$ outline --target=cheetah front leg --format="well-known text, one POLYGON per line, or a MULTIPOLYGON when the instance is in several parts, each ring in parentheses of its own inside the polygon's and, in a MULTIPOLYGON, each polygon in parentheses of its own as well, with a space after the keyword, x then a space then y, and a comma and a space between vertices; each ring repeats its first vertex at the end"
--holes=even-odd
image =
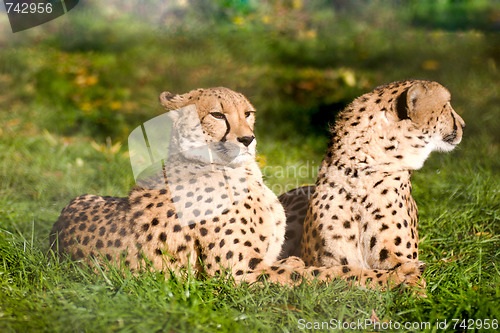
MULTIPOLYGON (((425 265, 418 261, 418 257, 413 258, 413 251, 409 258, 401 256, 393 244, 398 233, 384 223, 385 213, 376 206, 381 206, 387 209, 387 204, 369 202, 367 197, 359 198, 345 188, 328 182, 327 186, 319 185, 315 193, 311 199, 306 219, 304 223, 304 232, 302 240, 302 257, 308 265, 332 267, 349 267, 353 273, 361 273, 361 283, 366 272, 366 278, 376 278, 377 284, 379 279, 383 285, 387 280, 385 272, 392 272, 397 275, 396 280, 408 281, 408 285, 424 287, 426 282, 418 283, 425 265), (345 204, 353 201, 357 204, 350 205, 345 204), (365 205, 362 210, 359 205, 365 205)), ((412 239, 410 228, 407 235, 399 236, 398 241, 412 239)), ((391 227, 397 229, 397 222, 391 227)), ((391 218, 393 210, 389 210, 391 218)), ((415 230, 412 237, 416 238, 415 230)))
MULTIPOLYGON (((360 243, 364 260, 370 268, 377 268, 390 269, 409 262, 416 262, 420 263, 418 253, 418 232, 417 228, 418 220, 416 204, 410 194, 411 190, 411 186, 408 181, 407 185, 402 186, 399 190, 400 195, 386 196, 376 204, 387 209, 383 212, 377 211, 374 213, 367 210, 363 212, 360 222, 360 243)), ((420 287, 425 287, 426 284, 423 278, 420 283, 420 287)), ((381 193, 387 192, 386 188, 382 187, 381 193)), ((371 201, 367 200, 365 205, 372 205, 371 201)), ((383 181, 380 186, 382 186, 389 181, 383 181)))
POLYGON ((412 262, 399 266, 392 270, 365 269, 351 265, 338 265, 327 267, 306 266, 303 260, 294 256, 278 261, 270 262, 264 259, 263 253, 268 243, 264 242, 259 244, 255 239, 243 238, 235 232, 230 232, 226 230, 223 237, 217 237, 213 234, 207 235, 212 237, 200 239, 202 251, 199 255, 203 263, 205 273, 210 276, 215 276, 224 271, 229 271, 237 283, 245 282, 252 283, 266 281, 283 285, 293 286, 299 284, 304 280, 311 281, 315 279, 319 281, 327 282, 337 279, 347 280, 356 285, 383 289, 403 284, 410 286, 415 286, 420 278, 424 267, 417 262, 412 262), (240 247, 228 246, 234 244, 243 245, 240 247))
POLYGON ((401 285, 414 286, 418 286, 422 273, 426 267, 419 262, 409 262, 390 270, 364 269, 347 265, 330 267, 316 267, 312 266, 306 267, 303 261, 297 257, 289 257, 276 262, 271 266, 263 265, 259 265, 254 269, 241 276, 237 281, 250 283, 259 282, 265 280, 269 282, 293 286, 301 283, 303 280, 308 281, 316 280, 324 282, 329 282, 335 279, 342 279, 348 281, 352 284, 364 287, 384 289, 396 287, 401 285))

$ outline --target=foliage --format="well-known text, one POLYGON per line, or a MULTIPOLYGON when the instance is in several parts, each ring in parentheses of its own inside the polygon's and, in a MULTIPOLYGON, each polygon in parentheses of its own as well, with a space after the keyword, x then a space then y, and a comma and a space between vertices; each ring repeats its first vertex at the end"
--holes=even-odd
POLYGON ((338 319, 350 322, 378 317, 381 321, 430 322, 434 330, 438 319, 500 319, 499 227, 500 217, 500 123, 499 84, 500 38, 498 32, 498 1, 416 1, 408 2, 354 1, 151 1, 111 0, 103 2, 89 0, 81 3, 66 16, 22 33, 10 34, 6 21, 0 17, 0 128, 0 331, 297 331, 299 320, 323 322, 338 319), (440 81, 451 90, 453 106, 468 123, 461 146, 450 154, 435 154, 413 177, 414 195, 420 210, 421 257, 427 264, 428 299, 420 299, 406 292, 376 292, 348 287, 342 282, 293 288, 234 286, 230 281, 215 278, 202 281, 165 278, 164 273, 144 272, 137 276, 116 267, 103 272, 55 259, 48 250, 48 232, 61 211, 71 198, 84 193, 124 196, 133 184, 126 143, 127 134, 139 124, 162 112, 156 100, 161 91, 183 92, 200 87, 224 85, 244 93, 258 109, 257 132, 260 164, 267 184, 278 194, 297 186, 313 183, 326 146, 328 122, 353 98, 381 84, 410 77, 440 81))
POLYGON ((416 25, 451 30, 476 29, 486 31, 494 31, 500 29, 500 11, 494 2, 488 1, 458 1, 454 0, 442 1, 437 1, 425 0, 418 3, 415 2, 411 8, 413 12, 412 15, 412 22, 416 25))

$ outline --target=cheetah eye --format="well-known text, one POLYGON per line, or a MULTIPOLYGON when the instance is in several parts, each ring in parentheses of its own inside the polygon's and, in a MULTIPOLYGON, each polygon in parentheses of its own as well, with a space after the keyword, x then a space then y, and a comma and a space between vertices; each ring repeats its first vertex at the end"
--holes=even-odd
POLYGON ((210 115, 217 119, 225 119, 225 115, 223 113, 219 112, 213 112, 209 113, 212 114, 210 115))
POLYGON ((245 113, 245 117, 248 118, 251 114, 255 112, 256 111, 246 111, 245 113))

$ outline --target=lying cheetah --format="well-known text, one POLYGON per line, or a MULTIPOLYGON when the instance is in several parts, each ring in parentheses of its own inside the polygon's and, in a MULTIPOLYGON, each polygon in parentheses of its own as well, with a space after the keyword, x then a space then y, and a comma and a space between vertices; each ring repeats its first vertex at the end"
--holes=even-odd
POLYGON ((451 151, 461 140, 465 123, 450 105, 450 92, 436 82, 411 80, 392 83, 378 88, 356 99, 339 114, 331 133, 329 148, 320 168, 315 188, 311 186, 296 189, 282 195, 280 199, 287 212, 287 239, 284 247, 291 250, 281 256, 295 255, 299 252, 307 265, 350 265, 367 269, 391 269, 409 262, 418 262, 417 206, 411 195, 410 177, 413 170, 420 169, 431 151, 451 151))
POLYGON ((83 195, 70 202, 63 210, 51 233, 52 248, 62 253, 69 253, 73 259, 104 258, 112 262, 122 262, 134 270, 145 266, 145 261, 158 270, 178 271, 189 268, 199 275, 213 276, 228 268, 236 282, 246 281, 250 283, 262 280, 295 286, 304 278, 328 281, 336 277, 354 280, 364 285, 413 284, 417 282, 415 278, 421 267, 413 262, 393 270, 366 270, 345 265, 328 268, 305 267, 303 261, 295 257, 277 261, 284 240, 285 228, 285 216, 283 208, 272 191, 264 185, 261 173, 255 161, 256 140, 253 133, 255 109, 244 96, 226 88, 196 89, 180 96, 165 92, 161 94, 160 101, 169 113, 195 106, 197 121, 187 121, 177 115, 171 117, 173 121, 171 145, 176 153, 171 155, 158 170, 165 177, 148 176, 140 180, 127 197, 119 198, 83 195), (195 129, 196 123, 201 124, 201 132, 195 129), (198 145, 200 136, 206 145, 198 145))

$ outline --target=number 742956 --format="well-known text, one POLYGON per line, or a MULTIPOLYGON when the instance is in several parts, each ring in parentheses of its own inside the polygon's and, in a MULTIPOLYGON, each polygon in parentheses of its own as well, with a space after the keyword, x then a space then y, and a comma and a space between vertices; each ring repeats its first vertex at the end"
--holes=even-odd
POLYGON ((52 13, 53 8, 51 3, 19 3, 5 2, 5 5, 7 13, 29 14, 33 14, 52 13))
POLYGON ((457 329, 462 329, 466 330, 473 329, 471 330, 480 329, 498 329, 499 326, 498 319, 462 319, 464 320, 456 319, 452 319, 451 322, 451 326, 452 324, 454 330, 457 329))

